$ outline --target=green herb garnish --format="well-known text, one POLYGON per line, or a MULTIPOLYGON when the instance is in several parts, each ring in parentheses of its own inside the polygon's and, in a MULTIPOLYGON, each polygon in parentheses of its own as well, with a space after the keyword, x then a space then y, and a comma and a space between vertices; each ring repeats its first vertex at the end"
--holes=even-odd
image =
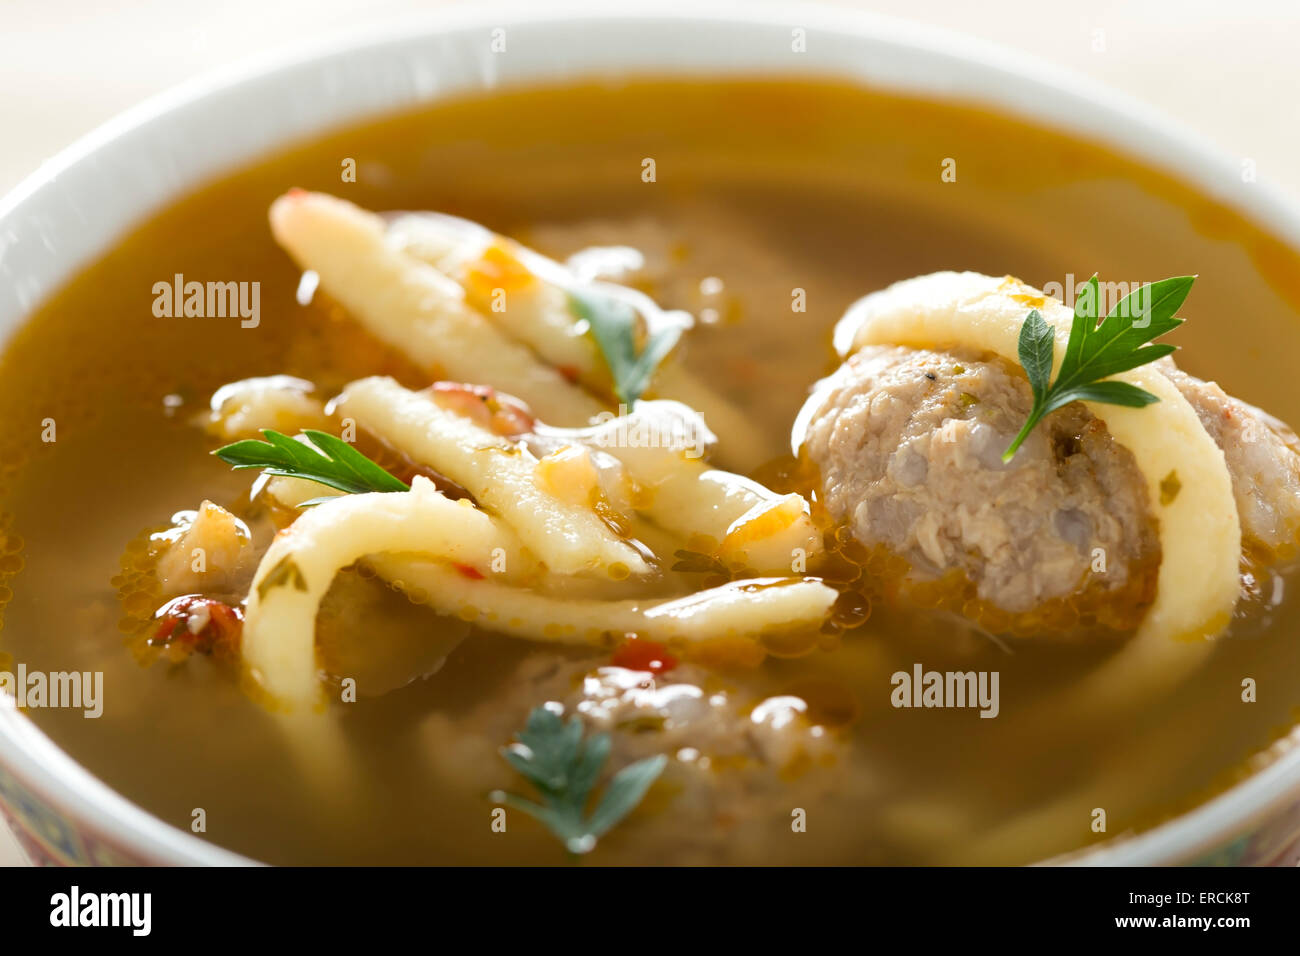
POLYGON ((1031 310, 1022 326, 1018 342, 1019 358, 1031 385, 1034 403, 1027 421, 1001 459, 1009 462, 1032 429, 1049 413, 1073 401, 1082 400, 1131 407, 1143 407, 1159 400, 1156 395, 1123 381, 1102 381, 1114 375, 1152 362, 1177 350, 1172 344, 1147 344, 1183 324, 1175 315, 1190 291, 1195 276, 1176 277, 1141 286, 1116 304, 1099 325, 1098 320, 1100 296, 1096 274, 1078 292, 1071 331, 1057 379, 1049 385, 1054 358, 1055 333, 1036 310, 1031 310))
POLYGON ((307 585, 301 569, 293 559, 293 555, 285 555, 263 578, 257 586, 258 595, 261 600, 265 600, 268 593, 275 588, 288 586, 297 591, 308 591, 307 585))
POLYGON ((1162 506, 1168 506, 1177 498, 1182 486, 1177 474, 1176 470, 1171 470, 1159 484, 1160 494, 1160 502, 1162 506))
POLYGON ((661 754, 632 763, 613 776, 593 812, 587 816, 586 807, 612 747, 609 734, 599 732, 584 739, 582 722, 575 714, 566 723, 554 712, 541 705, 530 712, 525 730, 516 734, 516 742, 500 750, 505 760, 532 783, 543 799, 539 803, 502 791, 493 792, 490 799, 528 814, 547 826, 572 854, 585 854, 595 847, 596 841, 631 812, 663 770, 668 759, 661 754))
POLYGON ((242 440, 215 450, 213 454, 236 469, 259 468, 272 475, 300 478, 319 483, 346 493, 389 492, 410 491, 409 486, 339 438, 324 432, 308 429, 303 432, 310 445, 273 430, 262 430, 266 441, 251 439, 242 440))
POLYGON ((611 373, 615 395, 630 409, 647 389, 656 369, 678 341, 682 330, 677 325, 667 325, 646 331, 644 345, 638 346, 642 324, 636 309, 631 304, 615 297, 590 290, 582 291, 569 290, 571 309, 577 317, 586 321, 611 373))
POLYGON ((690 573, 705 573, 729 575, 729 570, 724 562, 714 555, 683 549, 674 551, 674 556, 678 559, 671 567, 671 571, 690 573))

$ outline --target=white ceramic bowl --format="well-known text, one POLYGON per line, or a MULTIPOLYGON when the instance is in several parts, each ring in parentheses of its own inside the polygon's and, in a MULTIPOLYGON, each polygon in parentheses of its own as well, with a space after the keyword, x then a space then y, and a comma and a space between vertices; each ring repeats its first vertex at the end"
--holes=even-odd
MULTIPOLYGON (((659 2, 609 9, 552 9, 545 14, 510 7, 447 11, 430 20, 203 78, 147 102, 87 136, 50 161, 0 202, 0 338, 6 338, 43 299, 150 213, 208 179, 290 142, 368 116, 462 92, 568 78, 652 73, 834 76, 939 98, 958 96, 1111 146, 1165 170, 1235 208, 1293 246, 1300 246, 1300 209, 1264 184, 1228 193, 1239 178, 1237 165, 1135 103, 1023 57, 972 40, 886 19, 800 4, 759 10, 697 1, 683 7, 659 2), (506 29, 508 56, 489 52, 493 29, 506 29), (805 29, 807 53, 791 52, 794 29, 805 29)), ((95 779, 10 706, 0 705, 0 804, 30 853, 60 862, 223 864, 250 862, 159 821, 95 779)), ((1207 860, 1263 863, 1295 843, 1300 825, 1300 749, 1194 811, 1136 838, 1090 852, 1080 862, 1146 864, 1207 860)))

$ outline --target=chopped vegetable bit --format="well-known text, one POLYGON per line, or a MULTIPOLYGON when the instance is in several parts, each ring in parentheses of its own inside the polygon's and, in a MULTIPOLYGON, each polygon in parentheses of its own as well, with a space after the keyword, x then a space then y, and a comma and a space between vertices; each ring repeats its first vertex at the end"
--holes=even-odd
POLYGON ((614 653, 612 663, 616 666, 632 670, 645 671, 658 674, 670 671, 678 665, 678 659, 668 653, 668 649, 662 644, 652 641, 636 638, 632 638, 619 647, 614 653))
POLYGON ((473 580, 483 580, 486 576, 480 571, 471 565, 462 563, 453 563, 453 567, 459 574, 468 579, 473 580))
POLYGON ((307 591, 307 585, 300 568, 294 560, 291 554, 286 554, 273 568, 269 570, 257 586, 258 599, 265 600, 268 593, 277 587, 289 587, 299 591, 307 591))
POLYGON ((1167 506, 1175 500, 1180 491, 1182 486, 1176 471, 1172 470, 1160 481, 1160 502, 1162 506, 1167 506))
POLYGON ((676 572, 729 575, 729 569, 716 555, 685 549, 678 549, 673 553, 677 560, 670 569, 676 572))
POLYGON ((502 437, 513 437, 532 432, 535 428, 535 419, 527 407, 516 399, 502 394, 490 386, 468 384, 444 381, 433 384, 429 390, 435 402, 444 409, 465 416, 484 428, 502 437))
POLYGON ((491 312, 491 296, 497 289, 508 293, 526 288, 536 281, 535 276, 502 241, 496 241, 484 249, 478 259, 470 261, 465 268, 464 285, 472 303, 481 310, 491 312))
POLYGON ((240 609, 216 600, 196 595, 186 595, 168 602, 154 615, 160 624, 147 642, 152 647, 179 648, 186 653, 197 653, 232 658, 238 657, 243 620, 240 609))

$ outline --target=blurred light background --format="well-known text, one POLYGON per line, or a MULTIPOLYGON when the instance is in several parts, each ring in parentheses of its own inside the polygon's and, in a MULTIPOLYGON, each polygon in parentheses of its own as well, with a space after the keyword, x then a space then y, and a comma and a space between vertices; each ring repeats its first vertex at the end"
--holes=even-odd
MULTIPOLYGON (((972 35, 1043 58, 1121 90, 1164 111, 1237 157, 1254 159, 1260 176, 1300 194, 1300 2, 1293 0, 1105 0, 1059 3, 1027 0, 823 0, 828 5, 865 9, 972 35)), ((453 6, 487 6, 480 0, 255 0, 0 0, 0 193, 5 192, 52 154, 95 126, 142 99, 207 70, 303 42, 453 6)), ((0 826, 0 864, 20 861, 7 833, 0 826)))
MULTIPOLYGON (((1041 57, 1127 92, 1164 110, 1238 157, 1255 159, 1260 176, 1300 192, 1300 67, 1300 4, 1293 0, 1078 0, 1069 3, 1013 0, 825 0, 829 5, 861 8, 971 34, 1041 57)), ((480 0, 197 0, 0 0, 0 194, 73 139, 139 100, 204 71, 294 43, 451 6, 486 5, 480 0)), ((528 4, 544 10, 546 0, 528 4)))

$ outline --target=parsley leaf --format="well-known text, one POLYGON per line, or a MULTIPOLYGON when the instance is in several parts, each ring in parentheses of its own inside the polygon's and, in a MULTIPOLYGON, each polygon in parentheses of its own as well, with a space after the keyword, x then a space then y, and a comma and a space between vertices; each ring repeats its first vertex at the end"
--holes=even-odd
POLYGON ((611 373, 615 395, 630 409, 647 389, 658 366, 664 360, 680 338, 682 330, 679 326, 665 325, 649 330, 643 347, 638 348, 638 333, 641 325, 637 311, 631 304, 614 296, 588 289, 583 291, 569 290, 571 309, 577 317, 587 322, 593 337, 611 373))
POLYGON ((1066 350, 1055 382, 1050 382, 1055 342, 1054 332, 1037 310, 1031 310, 1023 323, 1018 340, 1019 360, 1029 380, 1034 401, 1028 419, 1001 459, 1009 462, 1032 429, 1049 413, 1075 400, 1098 402, 1130 407, 1143 407, 1159 400, 1154 394, 1123 381, 1103 381, 1116 374, 1145 365, 1174 352, 1177 347, 1166 344, 1147 344, 1183 324, 1175 315, 1189 293, 1195 276, 1176 277, 1141 286, 1116 304, 1099 324, 1098 317, 1100 294, 1096 274, 1079 291, 1066 350))
POLYGON ((594 848, 598 840, 631 812, 664 769, 668 759, 662 754, 636 761, 614 775, 590 816, 585 810, 611 750, 611 736, 601 732, 584 738, 582 721, 575 715, 566 722, 544 706, 532 709, 525 729, 516 734, 516 742, 500 750, 503 757, 513 768, 530 781, 542 798, 540 803, 502 791, 493 791, 490 799, 528 814, 548 827, 572 854, 584 854, 594 848))
POLYGON ((271 430, 261 431, 266 440, 246 439, 219 448, 212 453, 236 469, 259 468, 272 475, 300 478, 319 483, 346 493, 387 492, 410 491, 409 486, 342 440, 325 432, 309 429, 303 432, 310 444, 271 430))

